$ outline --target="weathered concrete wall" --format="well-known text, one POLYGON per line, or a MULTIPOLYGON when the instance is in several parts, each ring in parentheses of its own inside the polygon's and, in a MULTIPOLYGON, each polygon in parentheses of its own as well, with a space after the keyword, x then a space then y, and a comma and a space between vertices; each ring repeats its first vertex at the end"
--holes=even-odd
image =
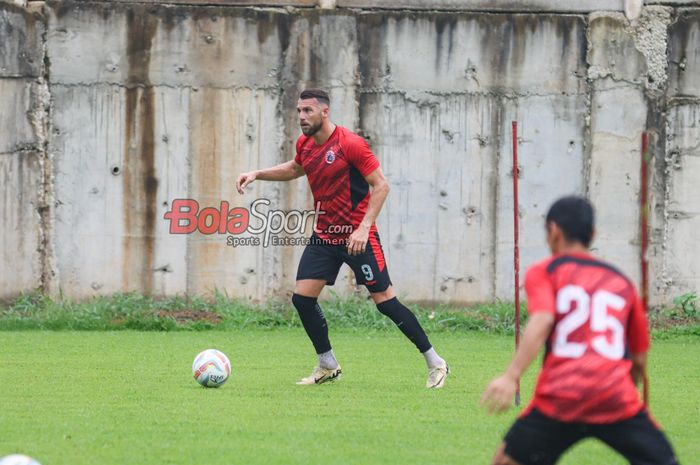
MULTIPOLYGON (((430 10, 502 12, 543 12, 588 13, 598 11, 626 11, 627 7, 643 0, 579 0, 575 2, 568 0, 519 0, 515 1, 503 0, 354 0, 265 0, 261 1, 245 0, 168 0, 169 4, 248 6, 264 7, 271 6, 281 6, 299 8, 319 7, 326 9, 338 7, 349 8, 396 10, 430 10)), ((700 0, 644 0, 643 4, 650 5, 689 6, 700 6, 700 0)), ((133 3, 165 3, 161 0, 109 0, 110 2, 133 3)), ((26 4, 26 0, 12 0, 18 4, 26 4)))
POLYGON ((0 5, 0 296, 11 295, 42 286, 44 228, 42 222, 44 164, 42 140, 43 132, 42 109, 38 97, 41 93, 43 66, 43 36, 45 24, 38 15, 31 14, 13 5, 0 5))
POLYGON ((700 289, 700 211, 700 100, 700 23, 700 9, 680 10, 669 30, 668 65, 669 80, 666 93, 668 109, 665 124, 665 147, 660 147, 664 156, 661 175, 663 190, 659 194, 659 204, 663 206, 663 222, 659 221, 662 232, 661 242, 664 246, 659 253, 660 271, 656 289, 660 294, 659 299, 668 300, 679 294, 700 289))
MULTIPOLYGON (((405 279, 396 279, 410 298, 434 300, 480 300, 488 296, 510 297, 513 289, 512 240, 512 185, 510 179, 510 121, 521 121, 522 205, 522 226, 525 231, 542 231, 540 211, 558 195, 580 191, 583 143, 571 149, 569 140, 583 141, 586 114, 585 47, 585 23, 582 17, 529 15, 495 16, 434 14, 430 15, 393 14, 361 16, 360 35, 370 40, 361 56, 361 126, 382 159, 384 170, 395 186, 379 224, 388 245, 388 261, 394 270, 405 270, 405 279), (538 144, 535 140, 547 140, 548 144, 538 144)), ((531 263, 542 254, 542 234, 523 234, 522 255, 525 263, 531 263)))
MULTIPOLYGON (((478 301, 512 297, 512 182, 510 121, 519 121, 521 254, 523 269, 545 254, 542 220, 547 207, 558 196, 571 193, 587 194, 599 208, 598 254, 615 262, 635 280, 639 279, 639 133, 652 130, 653 153, 651 262, 653 303, 667 302, 680 293, 699 290, 698 187, 700 144, 700 10, 651 5, 633 25, 617 11, 586 14, 462 13, 167 6, 83 2, 49 4, 40 18, 15 7, 0 6, 0 45, 0 145, 0 172, 4 183, 0 297, 37 287, 78 297, 127 290, 167 294, 221 290, 232 296, 261 299, 290 292, 301 247, 227 247, 225 235, 170 235, 164 216, 176 198, 195 198, 203 208, 227 200, 234 206, 246 206, 259 197, 271 199, 273 209, 313 208, 305 179, 287 183, 254 183, 244 198, 232 189, 238 172, 288 161, 299 133, 294 108, 299 89, 319 85, 331 90, 333 120, 363 134, 378 155, 393 188, 378 222, 392 277, 399 293, 409 300, 478 301)), ((338 292, 352 292, 352 276, 345 269, 336 286, 338 292)))

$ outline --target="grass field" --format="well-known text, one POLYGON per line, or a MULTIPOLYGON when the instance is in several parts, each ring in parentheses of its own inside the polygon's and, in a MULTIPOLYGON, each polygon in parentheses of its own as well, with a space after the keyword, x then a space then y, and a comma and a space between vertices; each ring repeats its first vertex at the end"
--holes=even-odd
MULTIPOLYGON (((334 384, 309 387, 295 386, 294 381, 311 370, 316 359, 302 329, 279 328, 270 330, 183 332, 86 332, 0 331, 0 456, 17 451, 35 456, 43 465, 122 465, 220 463, 251 464, 486 464, 516 412, 497 417, 487 416, 477 402, 488 380, 503 367, 512 352, 512 337, 474 332, 433 334, 433 343, 451 363, 453 374, 442 391, 424 390, 425 367, 422 359, 397 331, 332 331, 334 346, 345 371, 344 379, 334 384), (228 383, 218 390, 200 388, 191 377, 190 366, 195 353, 209 347, 219 348, 231 357, 234 372, 228 383)), ((655 342, 651 355, 652 412, 665 427, 684 465, 700 464, 700 338, 676 337, 655 342)), ((565 465, 620 465, 624 463, 595 442, 582 442, 560 462, 565 465)), ((529 400, 534 374, 532 369, 523 384, 524 398, 529 400)))

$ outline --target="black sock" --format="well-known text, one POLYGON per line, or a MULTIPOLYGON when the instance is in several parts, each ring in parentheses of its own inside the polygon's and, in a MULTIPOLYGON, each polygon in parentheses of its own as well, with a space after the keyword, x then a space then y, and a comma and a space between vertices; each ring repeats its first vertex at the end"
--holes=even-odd
POLYGON ((377 305, 378 310, 383 314, 387 316, 396 324, 406 337, 408 337, 416 346, 421 353, 425 352, 432 347, 426 334, 414 314, 394 297, 377 305))
POLYGON ((308 336, 316 349, 317 354, 325 353, 331 350, 331 346, 328 335, 328 329, 326 320, 316 298, 304 296, 294 293, 292 297, 293 304, 297 310, 301 321, 305 329, 308 336))

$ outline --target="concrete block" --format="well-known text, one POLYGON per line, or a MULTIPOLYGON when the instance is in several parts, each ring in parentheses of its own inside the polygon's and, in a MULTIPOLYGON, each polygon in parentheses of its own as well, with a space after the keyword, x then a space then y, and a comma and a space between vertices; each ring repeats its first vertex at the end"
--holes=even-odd
POLYGON ((24 148, 32 148, 36 145, 37 140, 31 120, 32 116, 33 84, 29 79, 0 78, 0 129, 2 133, 0 140, 0 156, 4 153, 9 154, 24 148))
POLYGON ((362 96, 361 115, 364 132, 370 136, 370 141, 381 162, 392 189, 378 222, 391 276, 397 292, 407 299, 462 302, 481 300, 492 292, 493 278, 493 249, 491 245, 494 223, 492 207, 495 203, 495 166, 497 143, 491 136, 497 129, 499 107, 492 98, 481 96, 465 99, 459 96, 441 97, 434 106, 421 106, 396 93, 386 94, 369 94, 362 96))
MULTIPOLYGON (((250 207, 253 201, 262 198, 270 200, 269 209, 281 209, 279 184, 260 181, 254 182, 243 197, 235 192, 235 180, 240 173, 259 167, 273 166, 287 160, 289 156, 280 153, 281 137, 277 95, 248 89, 232 91, 227 90, 204 89, 191 95, 190 112, 190 177, 191 181, 190 196, 199 201, 202 206, 218 207, 221 200, 227 200, 232 207, 250 207)), ((282 278, 282 270, 296 265, 285 261, 279 246, 249 246, 231 247, 226 245, 226 235, 215 234, 207 235, 196 233, 187 237, 188 292, 209 293, 217 289, 227 292, 230 296, 259 300, 293 287, 293 276, 290 281, 282 278)), ((258 227, 260 222, 251 217, 251 226, 258 227)), ((241 237, 262 237, 245 232, 241 237)))
MULTIPOLYGON (((589 31, 590 50, 589 57, 591 67, 588 72, 592 82, 590 129, 591 147, 589 173, 587 184, 589 197, 596 207, 597 236, 594 245, 594 250, 598 256, 611 262, 629 276, 636 284, 640 285, 640 191, 641 133, 647 130, 648 104, 646 93, 648 76, 652 76, 653 59, 649 52, 643 53, 640 44, 639 28, 646 27, 640 24, 633 28, 621 14, 595 15, 591 16, 589 31)), ((652 18, 646 10, 639 22, 650 24, 652 18)))
POLYGON ((55 244, 59 286, 66 295, 78 297, 131 290, 160 294, 183 292, 186 287, 186 236, 169 236, 163 215, 168 210, 171 198, 186 197, 189 183, 188 170, 188 119, 189 91, 174 89, 126 89, 109 86, 75 87, 54 86, 53 90, 55 102, 54 118, 55 129, 50 148, 55 155, 55 244))
POLYGON ((232 207, 247 206, 258 197, 272 199, 271 208, 279 208, 278 191, 274 184, 259 182, 252 184, 251 194, 241 197, 235 192, 235 178, 241 172, 256 166, 270 166, 280 162, 280 137, 276 132, 277 101, 275 96, 252 90, 172 89, 168 88, 126 89, 108 86, 72 87, 57 86, 55 90, 57 134, 52 144, 56 154, 56 245, 61 289, 68 295, 80 296, 128 290, 159 294, 186 292, 208 294, 217 289, 233 297, 259 299, 292 285, 281 280, 280 269, 285 263, 279 260, 278 247, 228 247, 225 234, 206 235, 196 231, 188 235, 170 234, 170 222, 163 218, 175 199, 195 199, 202 208, 219 206, 223 199, 232 207))
POLYGON ((697 77, 700 75, 700 9, 688 9, 680 12, 675 22, 670 25, 669 32, 668 55, 668 68, 669 76, 668 95, 672 97, 679 96, 700 96, 700 83, 697 77))
POLYGON ((665 244, 663 261, 664 269, 661 293, 667 302, 682 294, 690 292, 696 293, 700 292, 700 264, 697 258, 700 254, 700 190, 697 183, 700 175, 700 103, 690 103, 673 106, 668 113, 669 122, 667 138, 667 174, 668 192, 666 200, 666 211, 667 225, 665 233, 665 244))
POLYGON ((665 88, 668 77, 666 56, 668 27, 671 20, 671 9, 664 7, 651 6, 644 8, 638 20, 631 23, 621 13, 595 13, 590 15, 589 38, 590 44, 588 77, 594 79, 609 76, 616 81, 624 81, 631 84, 641 84, 647 89, 658 93, 665 88))
POLYGON ((246 86, 251 87, 273 87, 277 85, 280 60, 289 20, 289 14, 276 11, 249 9, 176 7, 168 8, 143 5, 70 3, 53 5, 49 10, 49 53, 52 58, 51 82, 66 84, 108 83, 126 85, 150 84, 155 85, 230 88, 246 86))
POLYGON ((517 121, 519 127, 518 142, 520 174, 519 183, 519 216, 521 287, 524 283, 524 271, 535 262, 549 255, 545 239, 544 219, 548 208, 559 196, 584 193, 584 149, 583 144, 587 109, 585 96, 542 96, 503 101, 499 127, 498 188, 496 209, 495 247, 496 251, 495 298, 512 300, 514 294, 513 237, 512 135, 511 121, 517 121))
POLYGON ((602 258, 612 262, 637 284, 640 284, 640 224, 639 220, 641 148, 641 133, 646 130, 647 104, 643 91, 638 87, 619 84, 608 78, 594 84, 592 99, 590 172, 588 182, 589 197, 596 207, 597 236, 594 245, 594 252, 602 258))
POLYGON ((425 10, 458 10, 504 12, 520 12, 524 11, 541 12, 588 12, 600 10, 623 10, 623 0, 582 0, 575 2, 563 0, 520 0, 516 2, 495 2, 491 0, 432 0, 428 2, 421 0, 383 0, 379 3, 375 0, 338 0, 337 4, 341 7, 356 8, 410 9, 425 10))
POLYGON ((37 77, 42 74, 43 64, 43 49, 42 36, 44 32, 44 24, 41 16, 37 13, 29 13, 19 6, 4 2, 0 2, 0 51, 0 77, 37 77))
MULTIPOLYGON (((175 4, 194 5, 200 7, 205 7, 213 5, 220 6, 233 6, 274 7, 303 8, 313 7, 317 5, 320 0, 266 0, 262 1, 244 0, 169 0, 168 4, 175 4)), ((139 0, 138 3, 147 4, 163 4, 162 0, 139 0)), ((132 0, 111 0, 111 3, 137 3, 132 0)), ((94 3, 94 0, 74 0, 77 2, 94 3)))
POLYGON ((18 152, 9 154, 0 154, 0 268, 2 275, 0 282, 0 297, 9 298, 19 294, 41 288, 42 250, 41 236, 42 236, 40 215, 38 211, 41 202, 42 180, 42 170, 39 153, 33 152, 18 152))
POLYGON ((562 93, 585 93, 585 24, 582 17, 561 15, 482 15, 463 13, 424 13, 419 15, 403 12, 365 14, 358 17, 360 49, 365 51, 361 56, 362 87, 405 91, 418 94, 415 98, 420 100, 422 91, 433 93, 467 92, 562 93))
MULTIPOLYGON (((356 19, 350 15, 321 14, 309 12, 295 17, 289 32, 289 45, 283 57, 281 72, 281 82, 282 92, 280 106, 283 122, 285 152, 288 157, 293 157, 295 152, 295 144, 301 133, 296 112, 296 106, 300 92, 306 88, 319 87, 328 91, 331 99, 330 113, 333 121, 355 131, 359 124, 357 86, 358 82, 359 52, 357 41, 356 19), (337 40, 337 47, 327 45, 329 36, 337 40)), ((298 193, 303 198, 304 191, 298 193)), ((295 203, 289 203, 290 208, 295 203)))
POLYGON ((628 81, 632 83, 643 83, 647 70, 646 62, 641 52, 635 48, 635 38, 627 31, 628 22, 621 13, 591 14, 588 32, 590 46, 588 57, 590 67, 588 71, 589 76, 593 79, 608 77, 616 81, 628 81))

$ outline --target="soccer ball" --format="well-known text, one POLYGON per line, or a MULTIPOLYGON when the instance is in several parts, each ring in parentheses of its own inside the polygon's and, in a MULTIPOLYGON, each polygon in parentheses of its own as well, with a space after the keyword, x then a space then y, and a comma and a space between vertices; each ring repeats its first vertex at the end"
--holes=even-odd
POLYGON ((194 379, 201 385, 205 387, 218 387, 224 384, 228 378, 231 372, 231 367, 230 362, 226 355, 220 351, 213 349, 208 349, 201 352, 195 357, 192 368, 194 379))
POLYGON ((0 458, 0 465, 41 465, 37 461, 25 455, 14 454, 0 458))

